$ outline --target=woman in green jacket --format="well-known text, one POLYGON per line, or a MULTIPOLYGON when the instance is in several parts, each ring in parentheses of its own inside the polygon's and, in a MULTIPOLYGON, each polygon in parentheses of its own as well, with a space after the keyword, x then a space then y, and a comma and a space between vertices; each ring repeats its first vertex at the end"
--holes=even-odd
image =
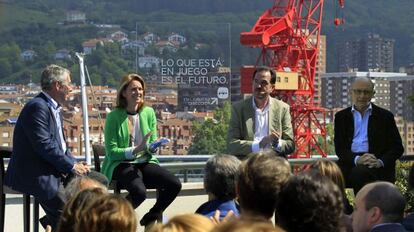
POLYGON ((118 185, 128 191, 127 199, 131 202, 132 206, 136 209, 146 198, 146 188, 158 189, 159 194, 155 204, 148 213, 144 215, 140 222, 141 225, 146 226, 154 222, 171 203, 174 200, 181 189, 181 184, 178 178, 163 168, 158 165, 158 161, 153 155, 147 146, 151 143, 157 140, 157 122, 154 110, 150 107, 144 104, 145 88, 145 83, 142 77, 137 74, 129 74, 122 79, 117 95, 116 108, 107 115, 105 126, 105 146, 106 154, 102 168, 102 173, 106 175, 109 180, 116 179, 118 185))

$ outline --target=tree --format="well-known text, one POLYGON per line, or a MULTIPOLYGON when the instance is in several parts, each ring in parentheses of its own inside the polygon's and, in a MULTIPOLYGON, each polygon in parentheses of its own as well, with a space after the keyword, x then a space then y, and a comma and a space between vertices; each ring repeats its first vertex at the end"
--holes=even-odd
POLYGON ((194 122, 193 125, 192 132, 194 136, 193 141, 189 149, 189 154, 222 154, 227 152, 227 146, 226 142, 231 110, 230 102, 225 102, 222 108, 214 111, 214 119, 208 119, 202 123, 198 122, 194 122))

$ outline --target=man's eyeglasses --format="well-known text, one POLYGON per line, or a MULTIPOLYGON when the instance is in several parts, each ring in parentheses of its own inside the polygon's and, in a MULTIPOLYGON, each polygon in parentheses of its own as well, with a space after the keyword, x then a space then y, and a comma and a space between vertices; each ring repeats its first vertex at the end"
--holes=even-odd
POLYGON ((263 87, 265 87, 271 84, 265 80, 262 80, 260 81, 256 79, 254 79, 254 83, 255 85, 259 85, 263 87))
POLYGON ((369 95, 373 93, 373 92, 372 90, 360 89, 352 89, 352 90, 355 94, 362 95, 360 94, 369 95))

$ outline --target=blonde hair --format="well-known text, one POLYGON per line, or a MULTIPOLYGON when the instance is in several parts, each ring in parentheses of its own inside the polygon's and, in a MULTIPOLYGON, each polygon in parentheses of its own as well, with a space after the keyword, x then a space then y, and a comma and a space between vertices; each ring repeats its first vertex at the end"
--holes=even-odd
POLYGON ((341 170, 336 163, 327 159, 321 158, 309 166, 313 169, 316 170, 323 176, 325 176, 332 180, 341 190, 341 191, 345 191, 345 181, 341 170))
POLYGON ((182 214, 184 215, 179 215, 172 218, 165 224, 155 224, 150 230, 150 232, 208 232, 214 228, 214 225, 212 221, 206 217, 198 214, 182 214))
POLYGON ((286 231, 282 229, 276 225, 275 227, 270 221, 260 221, 244 218, 240 218, 238 219, 230 220, 230 221, 220 224, 213 229, 212 232, 283 232, 286 231))
POLYGON ((57 227, 57 232, 73 232, 75 227, 83 216, 81 211, 85 208, 95 200, 103 196, 108 192, 102 188, 88 188, 83 190, 82 190, 77 193, 72 197, 69 200, 65 205, 57 227))
POLYGON ((120 232, 136 232, 137 226, 137 219, 134 210, 131 205, 126 199, 122 197, 117 195, 110 194, 99 198, 94 201, 85 208, 81 212, 82 217, 80 218, 79 222, 75 227, 75 231, 102 232, 111 232, 115 231, 120 232))
MULTIPOLYGON (((121 81, 120 86, 117 92, 116 107, 119 108, 126 108, 127 106, 127 101, 123 95, 121 94, 124 92, 131 82, 135 80, 140 82, 144 91, 144 94, 143 94, 145 97, 145 92, 146 88, 144 80, 140 75, 132 73, 133 74, 129 74, 123 77, 121 81)), ((138 111, 141 109, 144 104, 144 103, 140 105, 138 111)))

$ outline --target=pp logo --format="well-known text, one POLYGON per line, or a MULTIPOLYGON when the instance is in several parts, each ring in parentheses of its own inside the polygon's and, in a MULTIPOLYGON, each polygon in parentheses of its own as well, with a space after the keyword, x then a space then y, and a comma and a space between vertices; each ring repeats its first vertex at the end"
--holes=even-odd
POLYGON ((229 91, 227 87, 219 87, 217 91, 217 95, 219 99, 227 99, 229 96, 229 91))

